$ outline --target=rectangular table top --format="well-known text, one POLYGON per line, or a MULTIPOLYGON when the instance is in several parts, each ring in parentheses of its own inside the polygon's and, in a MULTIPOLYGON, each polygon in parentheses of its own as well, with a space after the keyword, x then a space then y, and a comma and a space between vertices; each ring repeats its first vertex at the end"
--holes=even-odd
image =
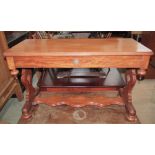
POLYGON ((100 56, 105 55, 151 55, 153 54, 152 50, 151 50, 140 43, 130 38, 110 38, 108 39, 27 39, 23 41, 11 48, 4 52, 5 57, 6 56, 57 56, 91 56, 96 55, 100 56))

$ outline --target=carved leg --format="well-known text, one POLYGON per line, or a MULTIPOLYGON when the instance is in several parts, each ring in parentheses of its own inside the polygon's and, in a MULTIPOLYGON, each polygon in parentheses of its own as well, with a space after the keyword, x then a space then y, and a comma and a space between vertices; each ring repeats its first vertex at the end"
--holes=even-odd
POLYGON ((137 120, 136 111, 132 104, 132 90, 135 85, 136 81, 136 74, 135 70, 131 69, 127 71, 125 75, 126 85, 125 87, 120 90, 120 93, 123 98, 124 102, 125 102, 125 106, 127 113, 127 117, 129 121, 135 121, 137 120))
POLYGON ((32 111, 33 111, 35 107, 32 104, 34 98, 37 94, 38 91, 32 86, 32 73, 31 69, 22 69, 22 75, 21 80, 26 90, 26 102, 23 108, 22 113, 23 113, 22 116, 24 119, 27 119, 31 117, 32 115, 32 111))

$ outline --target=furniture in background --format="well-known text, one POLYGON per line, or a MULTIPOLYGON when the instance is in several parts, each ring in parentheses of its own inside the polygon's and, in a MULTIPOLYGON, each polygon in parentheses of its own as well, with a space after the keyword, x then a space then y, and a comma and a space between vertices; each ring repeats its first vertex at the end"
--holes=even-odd
MULTIPOLYGON (((153 53, 155 53, 155 31, 143 31, 141 39, 141 43, 148 47, 148 48, 152 49, 153 53)), ((147 75, 146 73, 146 78, 149 79, 155 79, 155 56, 154 54, 151 58, 150 64, 148 70, 147 75)))
MULTIPOLYGON (((142 41, 141 39, 142 44, 143 44, 151 49, 152 49, 152 50, 155 54, 155 31, 143 31, 142 36, 142 41)), ((155 56, 155 55, 153 55, 152 57, 154 60, 155 56)))
POLYGON ((131 38, 133 38, 138 41, 140 42, 141 41, 142 33, 144 32, 140 31, 131 31, 131 38))
POLYGON ((26 39, 28 39, 29 35, 29 31, 4 31, 4 32, 7 42, 9 48, 12 47, 22 41, 26 39))
MULTIPOLYGON (((4 31, 4 33, 6 40, 7 44, 6 42, 7 48, 10 48, 14 46, 24 40, 29 38, 30 34, 30 32, 28 31, 4 31)), ((21 80, 21 70, 19 69, 18 79, 21 87, 22 91, 24 91, 24 88, 22 84, 20 78, 21 80)), ((15 95, 11 96, 14 97, 15 97, 15 95)))
POLYGON ((20 86, 18 82, 17 78, 16 78, 12 76, 11 75, 8 68, 6 61, 4 59, 3 52, 8 49, 8 45, 6 40, 5 35, 3 32, 0 32, 0 108, 1 110, 7 100, 14 94, 16 94, 16 95, 19 100, 22 100, 23 96, 20 86))
POLYGON ((110 39, 29 39, 25 40, 12 48, 7 50, 4 54, 7 60, 8 65, 12 75, 15 79, 18 73, 17 69, 22 67, 22 75, 21 79, 27 93, 26 96, 26 101, 23 109, 23 113, 22 117, 26 119, 32 117, 32 112, 39 103, 47 104, 53 106, 65 104, 75 107, 80 107, 88 105, 93 105, 101 107, 113 104, 125 106, 128 120, 133 121, 137 119, 135 110, 132 104, 132 90, 136 82, 136 76, 140 77, 144 76, 148 67, 150 56, 153 54, 151 50, 134 40, 126 38, 112 38, 110 39), (91 69, 100 68, 109 68, 109 71, 102 76, 90 77, 88 74, 83 77, 63 78, 56 80, 45 70, 42 74, 38 84, 39 89, 34 88, 32 84, 32 72, 30 68, 93 68, 91 69), (99 94, 91 98, 90 98, 88 93, 92 92, 107 91, 118 91, 120 95, 114 98, 106 97, 99 94), (116 77, 110 74, 113 68, 127 68, 124 81, 118 71, 115 71, 116 77), (110 81, 114 78, 114 82, 110 81))
POLYGON ((93 38, 97 38, 101 39, 105 38, 116 37, 126 38, 131 36, 130 32, 128 31, 33 31, 35 32, 31 32, 29 33, 30 38, 37 39, 70 39, 72 38, 76 39, 93 38))

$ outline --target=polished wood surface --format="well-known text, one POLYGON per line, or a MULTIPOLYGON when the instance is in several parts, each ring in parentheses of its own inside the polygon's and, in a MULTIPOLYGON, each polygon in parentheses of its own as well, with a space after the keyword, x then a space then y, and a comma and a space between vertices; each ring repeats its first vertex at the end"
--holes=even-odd
POLYGON ((6 57, 9 65, 9 69, 13 70, 16 68, 95 68, 110 67, 115 68, 113 67, 120 68, 136 68, 147 69, 149 60, 151 55, 153 54, 151 50, 141 44, 137 42, 132 39, 127 39, 121 38, 123 39, 117 39, 62 39, 58 40, 58 39, 53 40, 51 39, 29 39, 22 42, 12 48, 7 50, 4 54, 6 57), (33 57, 33 62, 32 60, 33 57))
POLYGON ((150 49, 146 47, 132 39, 126 38, 111 38, 107 39, 28 39, 9 49, 5 52, 5 56, 82 56, 107 55, 135 55, 151 55, 152 53, 150 49))
POLYGON ((116 68, 114 67, 121 68, 140 68, 147 69, 148 63, 150 58, 151 57, 147 55, 141 56, 143 55, 135 56, 134 55, 128 56, 121 55, 119 56, 114 56, 109 55, 105 56, 44 56, 40 57, 36 56, 21 56, 7 57, 7 61, 9 62, 9 67, 10 69, 14 69, 15 67, 20 68, 96 68, 109 67, 116 68), (34 57, 33 60, 32 62, 32 57, 34 57), (144 59, 147 59, 145 62, 144 59))

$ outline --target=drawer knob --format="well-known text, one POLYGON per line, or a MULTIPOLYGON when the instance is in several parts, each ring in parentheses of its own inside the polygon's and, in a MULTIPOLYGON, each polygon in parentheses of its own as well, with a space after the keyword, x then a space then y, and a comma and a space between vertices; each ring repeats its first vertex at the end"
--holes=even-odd
POLYGON ((73 64, 79 64, 80 61, 78 59, 74 59, 73 62, 73 64))

